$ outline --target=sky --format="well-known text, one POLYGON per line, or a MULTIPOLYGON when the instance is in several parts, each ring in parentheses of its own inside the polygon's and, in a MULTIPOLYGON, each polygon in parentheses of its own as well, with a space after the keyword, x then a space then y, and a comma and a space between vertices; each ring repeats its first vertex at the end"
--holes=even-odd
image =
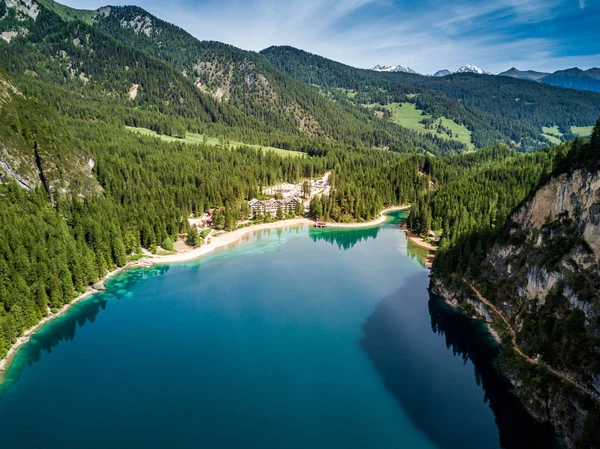
POLYGON ((162 19, 180 26, 199 39, 225 42, 247 50, 259 51, 272 45, 289 45, 357 67, 370 68, 377 64, 410 66, 421 73, 432 73, 440 69, 455 69, 469 62, 489 71, 498 72, 512 68, 551 71, 577 66, 581 68, 600 67, 600 0, 459 0, 455 1, 437 0, 141 0, 58 0, 63 3, 76 8, 95 9, 108 3, 114 5, 135 4, 162 19))

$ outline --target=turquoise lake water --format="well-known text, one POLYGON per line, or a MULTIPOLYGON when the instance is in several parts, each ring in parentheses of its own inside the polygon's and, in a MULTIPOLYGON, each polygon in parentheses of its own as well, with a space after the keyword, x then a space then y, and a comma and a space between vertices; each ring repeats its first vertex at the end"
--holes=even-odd
POLYGON ((347 230, 297 228, 267 231, 248 237, 244 242, 194 262, 131 270, 107 282, 107 291, 75 305, 70 312, 43 328, 16 356, 0 389, 0 436, 3 448, 293 448, 356 448, 475 449, 552 447, 553 438, 549 426, 536 423, 526 413, 494 366, 498 349, 481 324, 464 318, 427 293, 428 272, 419 261, 419 251, 410 248, 396 222, 375 228, 347 230))

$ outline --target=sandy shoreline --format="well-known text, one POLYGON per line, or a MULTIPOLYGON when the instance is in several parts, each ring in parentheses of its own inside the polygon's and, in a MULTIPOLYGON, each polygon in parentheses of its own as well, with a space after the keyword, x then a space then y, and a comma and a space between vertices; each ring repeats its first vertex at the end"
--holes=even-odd
POLYGON ((437 251, 438 247, 434 246, 427 242, 421 237, 413 233, 406 228, 406 226, 403 226, 403 231, 405 232, 406 236, 411 242, 420 247, 428 250, 433 252, 437 251))
MULTIPOLYGON (((236 243, 243 237, 249 234, 263 230, 276 229, 306 225, 313 226, 315 221, 305 218, 296 218, 264 224, 258 224, 249 226, 229 232, 225 232, 215 237, 210 237, 211 243, 175 254, 162 256, 155 255, 146 257, 133 261, 106 274, 98 283, 102 283, 119 273, 129 268, 142 266, 146 267, 157 264, 173 263, 191 261, 199 258, 216 250, 236 243)), ((75 304, 91 296, 99 291, 89 285, 86 291, 61 308, 55 313, 45 317, 34 326, 27 330, 20 336, 0 362, 0 383, 2 383, 1 373, 5 371, 18 350, 26 344, 34 334, 51 321, 63 315, 75 304)), ((327 227, 338 228, 359 228, 379 225, 384 223, 388 218, 385 214, 392 211, 403 210, 410 208, 410 206, 389 207, 380 212, 380 216, 373 220, 361 223, 327 223, 327 227)))
POLYGON ((308 224, 309 225, 314 224, 314 221, 304 218, 296 218, 294 219, 283 220, 271 223, 253 225, 232 231, 223 233, 215 237, 209 237, 210 243, 172 255, 158 256, 154 256, 143 259, 146 262, 153 264, 172 263, 190 261, 201 257, 217 249, 236 243, 244 236, 251 233, 264 230, 284 228, 308 224))

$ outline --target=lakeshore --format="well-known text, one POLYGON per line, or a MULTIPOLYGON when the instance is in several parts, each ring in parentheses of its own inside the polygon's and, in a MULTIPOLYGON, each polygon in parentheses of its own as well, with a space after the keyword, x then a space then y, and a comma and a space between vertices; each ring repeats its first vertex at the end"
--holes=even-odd
MULTIPOLYGON (((76 297, 70 302, 64 305, 54 313, 51 313, 38 322, 38 323, 25 331, 17 340, 2 359, 0 359, 0 383, 2 383, 1 373, 7 369, 12 359, 21 347, 28 343, 32 335, 33 335, 48 323, 63 315, 75 304, 88 298, 101 290, 88 285, 85 291, 76 297)), ((100 284, 128 268, 136 266, 148 266, 144 259, 130 262, 124 266, 108 272, 96 285, 100 284)))
MULTIPOLYGON (((307 225, 314 226, 315 222, 307 218, 294 218, 268 223, 251 225, 246 227, 223 233, 211 238, 210 242, 199 247, 186 249, 172 255, 150 255, 128 263, 109 272, 104 276, 95 285, 101 284, 124 270, 137 267, 149 267, 153 265, 186 262, 198 259, 218 249, 227 247, 236 244, 244 237, 252 233, 267 230, 280 229, 307 225)), ((79 295, 70 302, 64 305, 56 313, 51 313, 35 325, 25 331, 10 348, 4 358, 0 359, 0 383, 2 383, 1 373, 7 370, 12 360, 21 347, 27 344, 32 336, 48 323, 65 314, 73 305, 88 298, 101 290, 88 285, 85 292, 79 295)), ((381 225, 390 218, 385 214, 395 211, 408 210, 410 205, 390 207, 382 210, 377 218, 366 222, 354 223, 344 223, 326 222, 326 227, 337 228, 363 228, 381 225)))
POLYGON ((409 240, 416 245, 422 248, 433 252, 437 252, 438 247, 431 244, 418 235, 412 232, 404 225, 402 228, 406 235, 409 240))
POLYGON ((126 270, 105 283, 105 291, 75 305, 64 316, 36 333, 14 358, 0 388, 0 418, 4 421, 3 444, 16 448, 39 447, 77 449, 81 447, 126 449, 133 443, 151 449, 173 445, 233 448, 246 444, 269 449, 284 445, 292 449, 307 447, 352 449, 403 446, 419 449, 499 449, 499 435, 515 435, 514 425, 520 425, 519 442, 531 434, 541 440, 529 418, 519 413, 519 402, 508 408, 503 398, 510 397, 509 387, 494 375, 493 359, 497 352, 482 323, 463 319, 427 295, 429 273, 406 251, 406 239, 397 224, 406 213, 391 213, 389 225, 351 229, 314 230, 302 225, 251 234, 240 244, 200 259, 200 263, 165 264, 149 270, 126 270), (46 418, 48 408, 58 416, 70 416, 72 426, 65 430, 46 418), (357 423, 350 435, 338 433, 350 422, 357 423), (474 376, 474 362, 484 378, 474 376), (97 422, 102 422, 104 432, 97 433, 97 422), (37 422, 35 433, 30 431, 31 422, 37 422))

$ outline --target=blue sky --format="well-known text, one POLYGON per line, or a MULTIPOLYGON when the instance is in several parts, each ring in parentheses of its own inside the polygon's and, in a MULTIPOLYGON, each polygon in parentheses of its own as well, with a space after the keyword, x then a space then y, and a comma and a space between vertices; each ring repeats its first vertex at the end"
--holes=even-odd
MULTIPOLYGON (((201 40, 217 40, 250 50, 260 50, 271 45, 290 45, 358 67, 371 67, 376 64, 407 65, 424 74, 444 68, 452 70, 470 62, 495 73, 512 67, 548 71, 577 66, 584 68, 600 65, 600 0, 493 0, 485 1, 463 0, 454 1, 432 0, 139 0, 115 1, 109 4, 137 4, 160 18, 180 26, 201 40)), ((62 0, 70 6, 89 9, 104 6, 106 1, 62 0)))

